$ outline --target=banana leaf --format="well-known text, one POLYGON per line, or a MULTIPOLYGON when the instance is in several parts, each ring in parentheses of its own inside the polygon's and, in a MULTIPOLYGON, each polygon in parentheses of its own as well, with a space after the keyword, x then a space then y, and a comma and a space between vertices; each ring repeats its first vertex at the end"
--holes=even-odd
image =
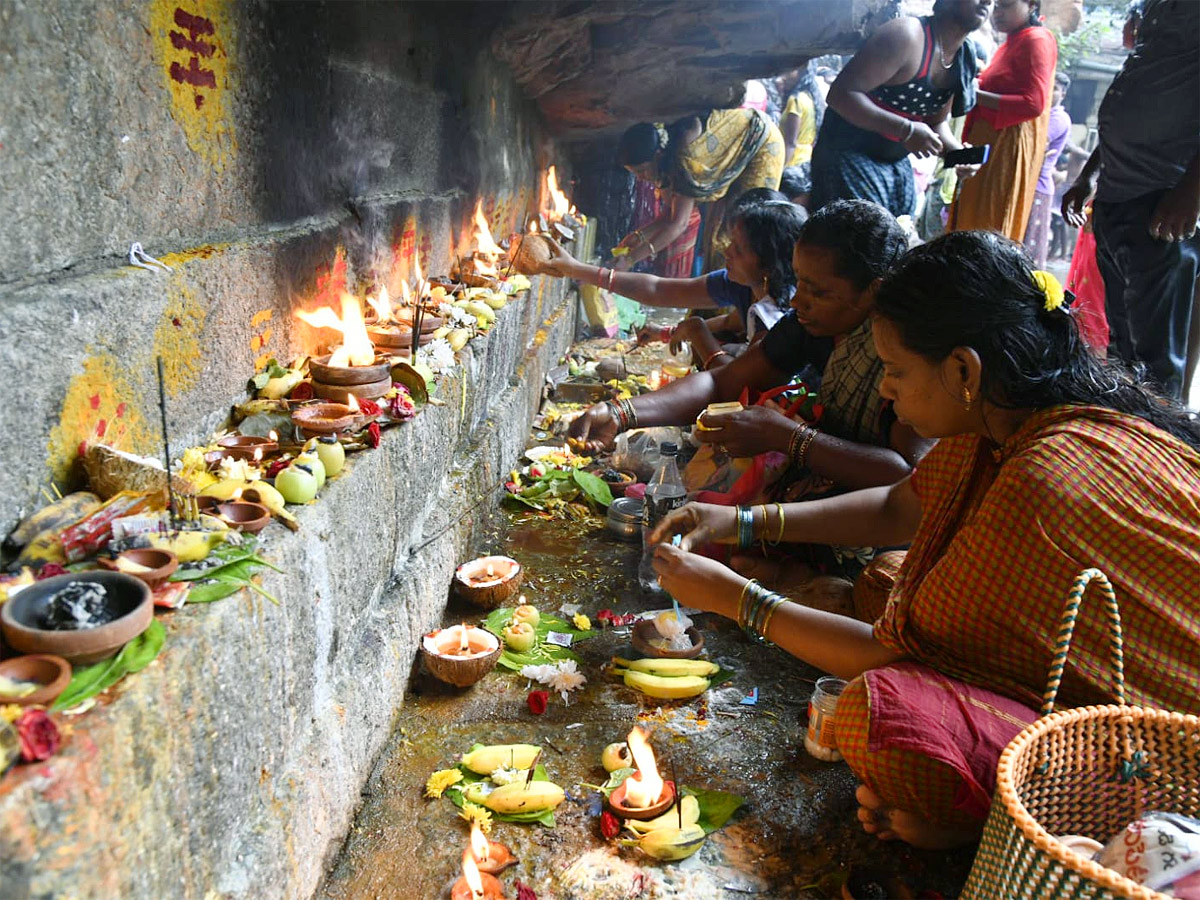
POLYGON ((278 572, 284 571, 256 554, 256 542, 253 538, 247 538, 239 545, 221 545, 209 555, 219 561, 218 565, 205 568, 188 568, 177 570, 169 580, 175 582, 189 581, 194 583, 188 593, 187 603, 215 602, 230 596, 243 588, 249 588, 278 606, 278 600, 253 581, 253 577, 260 568, 266 567, 278 572))
POLYGON ((734 794, 717 790, 696 789, 684 786, 682 789, 683 793, 695 796, 699 804, 700 816, 698 824, 703 828, 706 834, 710 834, 723 826, 745 802, 744 798, 734 794))
POLYGON ((139 672, 157 657, 165 642, 165 630, 156 618, 143 633, 126 644, 116 656, 91 665, 75 667, 71 681, 52 706, 53 712, 73 707, 111 687, 127 674, 139 672))
MULTIPOLYGON (((519 652, 504 648, 496 664, 517 672, 526 665, 543 665, 569 659, 579 662, 581 658, 568 648, 545 642, 550 631, 572 635, 572 643, 594 636, 595 631, 583 631, 556 616, 542 614, 535 630, 536 642, 528 652, 519 652)), ((484 621, 485 628, 500 637, 504 629, 511 621, 513 608, 503 607, 492 611, 484 621)))

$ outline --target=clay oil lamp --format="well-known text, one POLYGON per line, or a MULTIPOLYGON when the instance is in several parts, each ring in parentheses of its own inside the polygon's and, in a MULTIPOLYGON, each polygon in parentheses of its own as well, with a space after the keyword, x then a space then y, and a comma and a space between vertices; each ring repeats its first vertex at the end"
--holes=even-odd
MULTIPOLYGON (((367 298, 376 315, 367 319, 367 334, 377 349, 392 355, 406 355, 410 352, 417 310, 412 304, 408 284, 401 282, 403 305, 394 308, 386 289, 382 287, 377 298, 367 298)), ((422 346, 433 340, 433 334, 441 325, 441 319, 433 315, 426 317, 420 316, 418 345, 422 346)))
POLYGON ((72 666, 62 657, 46 654, 34 654, 16 657, 0 662, 0 705, 16 704, 24 706, 33 705, 49 706, 66 688, 72 678, 72 666))
POLYGON ((672 782, 663 780, 657 769, 654 753, 641 728, 634 726, 627 739, 627 745, 637 770, 623 781, 609 796, 608 803, 615 814, 624 818, 642 820, 652 819, 663 813, 675 802, 676 796, 675 786, 672 782))
POLYGON ((377 356, 367 333, 360 304, 353 295, 343 294, 341 318, 330 307, 323 307, 313 312, 297 311, 296 316, 313 327, 333 329, 342 332, 343 342, 326 355, 309 359, 309 368, 314 394, 319 398, 345 403, 350 395, 363 399, 378 399, 391 389, 390 362, 386 356, 377 356))
POLYGON ((96 561, 104 568, 130 575, 146 584, 152 590, 158 589, 177 569, 179 564, 176 554, 167 550, 152 548, 127 549, 114 559, 100 558, 96 561))
POLYGON ((474 238, 475 248, 468 254, 458 256, 451 273, 453 277, 470 287, 485 287, 493 291, 500 290, 498 263, 505 254, 504 249, 495 243, 486 219, 482 212, 482 200, 478 200, 473 215, 475 229, 474 238))
POLYGON ((496 875, 519 861, 507 846, 499 842, 489 840, 484 834, 477 823, 472 823, 470 842, 472 856, 481 872, 490 875, 496 875))
POLYGON ((514 559, 504 556, 486 556, 461 564, 455 572, 454 583, 456 595, 484 609, 494 609, 517 595, 523 577, 521 565, 514 559))
POLYGON ((291 422, 301 428, 306 438, 319 437, 325 435, 336 435, 353 427, 358 419, 357 403, 354 407, 347 404, 331 402, 320 402, 302 406, 292 411, 291 422))
POLYGON ((451 900, 505 900, 501 883, 495 876, 481 871, 475 861, 473 851, 469 848, 463 851, 462 862, 462 876, 455 881, 451 891, 451 900))
POLYGON ((239 435, 229 435, 218 440, 217 445, 225 458, 244 460, 259 463, 270 456, 279 452, 279 446, 276 439, 239 435))
POLYGON ((245 500, 236 500, 217 505, 217 517, 232 529, 246 534, 256 534, 264 528, 271 520, 271 512, 265 505, 245 500))
POLYGON ((494 635, 485 629, 464 623, 444 629, 439 629, 425 635, 421 646, 422 656, 430 672, 441 681, 459 687, 468 687, 481 679, 494 668, 502 650, 501 641, 494 635))

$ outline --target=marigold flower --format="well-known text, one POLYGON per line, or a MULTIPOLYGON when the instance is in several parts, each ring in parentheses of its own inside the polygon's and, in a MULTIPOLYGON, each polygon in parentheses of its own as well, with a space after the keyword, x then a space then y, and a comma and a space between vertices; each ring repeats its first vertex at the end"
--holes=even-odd
POLYGON ((426 782, 425 791, 426 797, 433 798, 441 797, 446 788, 463 780, 463 772, 457 768, 438 771, 432 774, 426 782))
POLYGON ((1051 312, 1062 307, 1065 300, 1065 290, 1055 275, 1049 272, 1037 269, 1033 274, 1033 280, 1035 284, 1045 297, 1044 308, 1045 312, 1051 312))
POLYGON ((480 830, 486 834, 491 832, 492 820, 490 811, 479 805, 469 801, 464 801, 463 807, 458 815, 470 824, 478 824, 480 830))
POLYGON ((577 613, 572 617, 572 621, 576 629, 583 631, 587 631, 591 630, 591 623, 589 617, 581 613, 577 613))

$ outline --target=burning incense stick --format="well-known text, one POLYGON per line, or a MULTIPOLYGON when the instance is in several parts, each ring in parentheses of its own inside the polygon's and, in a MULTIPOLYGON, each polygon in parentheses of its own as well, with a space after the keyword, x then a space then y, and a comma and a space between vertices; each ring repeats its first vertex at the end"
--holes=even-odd
POLYGON ((157 369, 159 400, 164 452, 164 464, 168 504, 169 525, 173 531, 177 526, 176 519, 177 515, 176 504, 171 482, 169 442, 165 390, 164 364, 161 354, 157 358, 157 369))

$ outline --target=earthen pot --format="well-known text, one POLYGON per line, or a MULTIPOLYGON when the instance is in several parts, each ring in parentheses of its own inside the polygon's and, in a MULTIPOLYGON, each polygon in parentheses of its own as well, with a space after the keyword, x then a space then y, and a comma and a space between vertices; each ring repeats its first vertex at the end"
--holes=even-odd
POLYGON ((550 239, 540 234, 527 233, 520 237, 515 239, 516 243, 514 249, 513 264, 517 271, 525 275, 536 275, 541 273, 544 267, 553 257, 553 251, 550 239))
POLYGON ((624 488, 638 480, 635 474, 626 470, 616 470, 619 477, 616 480, 605 476, 601 473, 605 470, 593 471, 610 489, 614 497, 619 497, 624 495, 624 488))
MULTIPOLYGON (((504 900, 503 885, 495 876, 480 870, 480 883, 483 889, 482 900, 504 900)), ((454 883, 451 890, 451 900, 476 900, 480 895, 475 895, 464 877, 460 877, 454 883)))
POLYGON ((17 681, 35 683, 40 686, 31 693, 21 696, 0 693, 0 704, 36 705, 49 706, 66 688, 72 677, 72 667, 64 658, 54 655, 38 654, 17 657, 0 662, 0 676, 17 681))
POLYGON ((664 779, 663 793, 658 802, 646 808, 637 808, 626 805, 626 784, 624 780, 608 797, 608 804, 614 813, 623 818, 639 820, 647 820, 655 818, 663 813, 672 806, 676 798, 676 792, 674 782, 664 779))
POLYGON ((0 627, 8 644, 14 649, 24 653, 58 655, 75 665, 91 664, 112 657, 128 642, 143 633, 153 619, 153 606, 150 588, 136 577, 113 571, 91 571, 51 577, 25 588, 0 606, 0 627), (41 628, 39 623, 51 597, 69 584, 78 581, 98 582, 108 590, 107 602, 117 615, 114 620, 94 628, 56 631, 41 628))
POLYGON ((446 629, 439 629, 424 636, 421 647, 422 656, 430 673, 443 682, 459 687, 466 687, 474 684, 494 668, 502 650, 502 644, 499 638, 482 628, 472 626, 468 630, 468 646, 471 654, 464 656, 452 656, 447 652, 458 646, 457 628, 453 626, 446 629))
POLYGON ((255 452, 259 451, 257 459, 261 460, 278 452, 279 448, 278 442, 265 438, 242 435, 229 435, 218 440, 217 445, 225 457, 235 459, 251 461, 255 460, 255 452))
POLYGON ((352 395, 361 400, 374 400, 384 396, 392 389, 392 382, 389 373, 384 379, 373 382, 346 386, 325 384, 314 380, 313 385, 314 393, 318 398, 344 404, 348 403, 348 398, 352 395))
MULTIPOLYGON (((385 327, 368 327, 368 334, 376 347, 390 351, 407 350, 411 348, 412 338, 412 329, 410 325, 401 325, 385 327)), ((437 319, 431 323, 434 327, 426 329, 423 320, 421 332, 418 338, 418 346, 423 346, 433 340, 432 334, 441 324, 441 320, 437 319)))
POLYGON ((317 358, 310 358, 309 369, 313 381, 328 385, 346 386, 373 383, 387 377, 391 362, 384 357, 376 356, 372 364, 365 366, 328 366, 330 355, 317 358))
POLYGON ((243 500, 222 503, 217 508, 218 517, 233 529, 244 533, 255 534, 262 530, 271 520, 271 512, 264 504, 243 500))
POLYGON ((647 657, 689 659, 698 657, 704 651, 705 641, 703 636, 694 626, 687 629, 685 633, 692 641, 691 649, 684 650, 664 650, 653 645, 651 641, 661 637, 654 624, 653 620, 642 620, 635 624, 631 633, 631 642, 636 650, 647 657))
POLYGON ((505 556, 487 556, 461 564, 456 570, 453 583, 457 595, 483 609, 495 609, 516 596, 523 578, 522 568, 517 561, 505 556), (487 576, 487 567, 490 563, 493 567, 493 576, 487 576))
POLYGON ((115 559, 101 558, 97 560, 100 565, 109 570, 131 575, 146 584, 152 590, 156 590, 178 569, 178 560, 175 554, 168 550, 152 548, 141 548, 123 551, 115 559), (135 571, 133 567, 144 567, 146 571, 135 571))
POLYGON ((325 402, 327 403, 315 403, 300 407, 291 412, 291 421, 312 435, 325 434, 335 434, 346 430, 354 425, 356 418, 354 410, 342 403, 325 402))

